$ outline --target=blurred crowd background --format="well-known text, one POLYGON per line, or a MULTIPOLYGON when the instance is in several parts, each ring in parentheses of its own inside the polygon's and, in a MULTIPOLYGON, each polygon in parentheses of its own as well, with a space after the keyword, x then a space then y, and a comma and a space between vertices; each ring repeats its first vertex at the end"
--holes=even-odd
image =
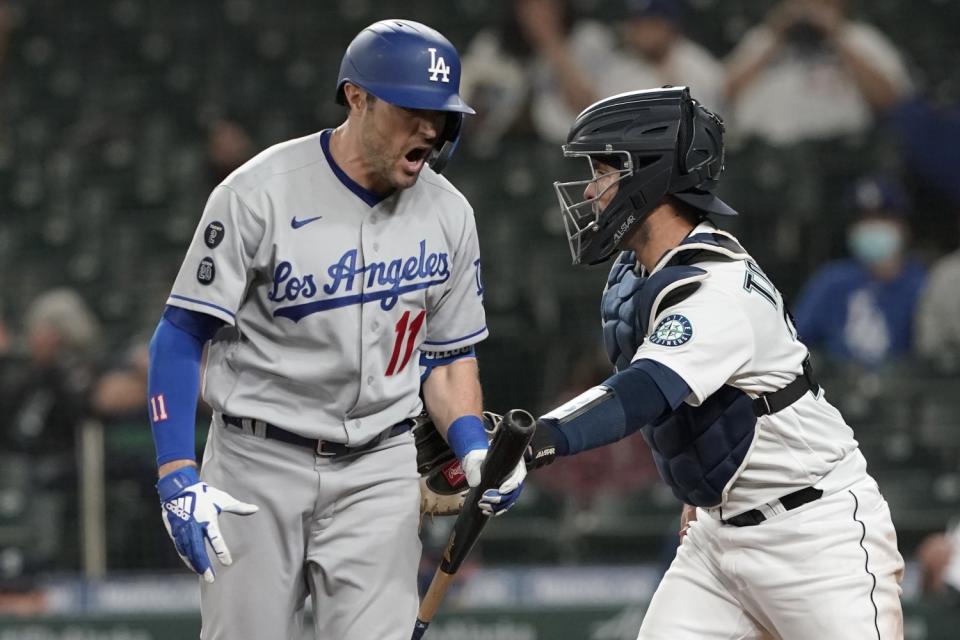
MULTIPOLYGON (((484 264, 485 300, 491 337, 478 348, 487 406, 498 412, 517 406, 541 412, 610 375, 600 344, 598 312, 606 268, 572 268, 551 184, 579 168, 558 150, 576 113, 599 97, 632 89, 681 84, 727 121, 728 146, 721 195, 742 214, 729 225, 788 299, 828 397, 850 421, 893 513, 911 576, 907 597, 960 603, 960 536, 951 527, 960 514, 960 41, 960 3, 950 0, 327 0, 162 2, 158 0, 0 0, 0 594, 26 594, 48 575, 83 573, 93 577, 180 567, 156 511, 154 450, 145 412, 146 347, 210 189, 249 157, 275 143, 339 124, 345 113, 333 100, 341 53, 361 27, 388 16, 420 20, 440 30, 458 46, 463 60, 462 94, 477 111, 446 174, 475 207, 484 264)), ((478 558, 489 564, 656 564, 672 556, 679 506, 659 480, 641 438, 636 437, 538 472, 515 510, 485 534, 478 558)), ((442 541, 445 529, 434 524, 424 535, 442 541)), ((198 415, 200 447, 208 416, 198 415)))

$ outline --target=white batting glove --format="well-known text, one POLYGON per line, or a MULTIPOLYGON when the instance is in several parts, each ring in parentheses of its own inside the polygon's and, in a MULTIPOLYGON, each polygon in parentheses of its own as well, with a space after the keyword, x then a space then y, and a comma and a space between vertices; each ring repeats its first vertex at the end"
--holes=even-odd
POLYGON ((475 449, 468 452, 461 461, 461 466, 466 477, 467 483, 471 488, 477 486, 480 482, 481 478, 482 466, 488 451, 485 447, 481 449, 475 449))
MULTIPOLYGON (((526 474, 526 465, 522 457, 517 465, 498 488, 485 490, 478 502, 479 509, 487 516, 498 516, 503 514, 515 504, 522 490, 526 474)), ((483 450, 480 464, 485 459, 487 451, 483 450)))
MULTIPOLYGON (((483 463, 488 453, 489 444, 483 421, 477 416, 465 416, 454 421, 450 426, 447 433, 447 440, 455 454, 460 458, 463 471, 470 487, 475 487, 480 483, 483 463)), ((507 511, 516 501, 521 491, 526 472, 525 464, 522 460, 498 488, 485 491, 478 502, 478 506, 485 515, 499 515, 507 511)))
POLYGON ((221 511, 245 516, 258 512, 258 506, 239 501, 225 492, 210 486, 200 480, 196 468, 191 466, 178 469, 162 477, 157 485, 162 507, 163 522, 183 562, 207 582, 214 582, 215 574, 205 546, 208 541, 222 566, 232 565, 232 558, 219 529, 218 518, 221 511))

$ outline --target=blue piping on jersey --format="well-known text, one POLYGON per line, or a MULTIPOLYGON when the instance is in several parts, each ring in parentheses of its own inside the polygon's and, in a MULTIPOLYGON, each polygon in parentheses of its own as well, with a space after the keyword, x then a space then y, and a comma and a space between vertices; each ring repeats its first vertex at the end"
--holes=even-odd
POLYGON ((229 315, 230 317, 235 319, 235 314, 227 309, 218 305, 212 303, 175 294, 172 294, 168 297, 175 299, 210 307, 218 310, 229 315))
POLYGON ((297 322, 301 319, 311 314, 337 308, 381 300, 382 309, 388 310, 394 307, 400 295, 408 292, 427 288, 447 282, 448 278, 442 279, 416 283, 391 289, 369 293, 364 293, 337 298, 321 300, 303 304, 290 306, 277 309, 273 312, 273 317, 285 317, 297 322))
POLYGON ((482 333, 488 329, 484 325, 481 329, 475 332, 468 335, 450 340, 442 341, 424 341, 423 344, 426 345, 443 345, 455 343, 464 340, 474 337, 482 333))
POLYGON ((351 178, 341 169, 332 156, 329 149, 329 140, 332 133, 332 129, 326 129, 321 132, 320 137, 321 146, 325 157, 331 169, 340 182, 370 207, 374 207, 393 193, 381 195, 367 189, 359 184, 351 178))

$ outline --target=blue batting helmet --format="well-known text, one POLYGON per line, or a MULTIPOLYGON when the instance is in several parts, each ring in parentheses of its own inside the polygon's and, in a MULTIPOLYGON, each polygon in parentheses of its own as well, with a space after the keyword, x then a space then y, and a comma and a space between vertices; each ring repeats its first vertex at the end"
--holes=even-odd
POLYGON ((461 67, 459 56, 454 46, 439 32, 423 24, 408 20, 392 19, 375 23, 362 30, 348 46, 341 63, 338 80, 336 98, 338 103, 345 104, 344 84, 350 82, 381 100, 400 107, 448 112, 446 124, 427 162, 439 174, 457 146, 462 128, 463 114, 475 114, 474 110, 463 101, 459 94, 461 67))

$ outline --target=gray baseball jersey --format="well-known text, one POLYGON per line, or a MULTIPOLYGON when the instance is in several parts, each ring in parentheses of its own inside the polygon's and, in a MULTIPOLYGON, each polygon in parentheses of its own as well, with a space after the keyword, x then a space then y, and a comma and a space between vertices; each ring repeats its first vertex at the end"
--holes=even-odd
POLYGON ((220 331, 209 347, 202 397, 216 410, 230 415, 259 419, 304 436, 356 445, 364 443, 391 425, 420 412, 418 350, 450 351, 473 345, 488 336, 482 302, 479 249, 473 212, 465 198, 445 179, 425 166, 416 184, 382 199, 352 181, 330 158, 328 130, 271 147, 241 167, 212 192, 167 304, 213 315, 233 326, 220 331))

